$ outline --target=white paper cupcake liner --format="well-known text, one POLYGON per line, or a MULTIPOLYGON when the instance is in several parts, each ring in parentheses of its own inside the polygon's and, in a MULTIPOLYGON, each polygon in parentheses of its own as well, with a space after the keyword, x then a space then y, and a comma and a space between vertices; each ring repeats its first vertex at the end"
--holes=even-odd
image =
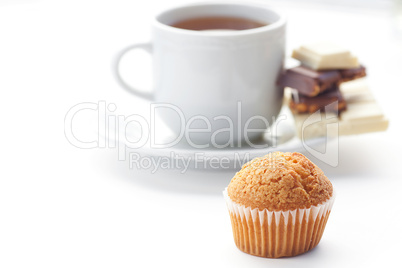
POLYGON ((230 215, 235 243, 239 249, 247 253, 263 257, 269 257, 274 258, 286 256, 294 256, 305 252, 315 247, 319 242, 321 238, 335 198, 334 191, 331 198, 325 202, 316 206, 312 206, 307 209, 299 209, 284 211, 275 211, 252 209, 236 203, 229 198, 226 187, 223 193, 230 215))

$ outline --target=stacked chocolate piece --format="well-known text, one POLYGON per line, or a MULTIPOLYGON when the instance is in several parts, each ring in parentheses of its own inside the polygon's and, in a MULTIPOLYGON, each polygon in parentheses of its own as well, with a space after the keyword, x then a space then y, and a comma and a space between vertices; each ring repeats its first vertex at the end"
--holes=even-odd
POLYGON ((292 110, 297 134, 301 140, 327 136, 352 135, 387 130, 389 122, 367 85, 365 79, 356 79, 366 76, 366 69, 359 64, 357 59, 346 50, 329 43, 321 43, 301 47, 293 52, 292 56, 301 62, 300 66, 288 69, 280 79, 280 83, 285 89, 285 101, 292 110), (326 114, 318 120, 311 115, 317 111, 321 111, 326 114))
POLYGON ((346 102, 339 88, 341 83, 365 76, 366 74, 365 69, 362 65, 356 68, 333 70, 317 71, 303 66, 299 66, 287 70, 280 80, 281 86, 293 88, 292 99, 289 105, 293 112, 300 113, 313 113, 320 109, 324 112, 333 112, 338 113, 346 109, 346 102))
POLYGON ((313 113, 319 110, 326 112, 334 112, 338 114, 346 109, 347 104, 339 88, 341 83, 349 81, 366 76, 366 68, 358 64, 357 58, 352 56, 349 52, 330 43, 320 43, 301 47, 293 52, 293 57, 301 61, 301 66, 289 69, 284 73, 279 82, 281 86, 294 89, 292 93, 292 99, 289 105, 293 112, 298 113, 313 113))

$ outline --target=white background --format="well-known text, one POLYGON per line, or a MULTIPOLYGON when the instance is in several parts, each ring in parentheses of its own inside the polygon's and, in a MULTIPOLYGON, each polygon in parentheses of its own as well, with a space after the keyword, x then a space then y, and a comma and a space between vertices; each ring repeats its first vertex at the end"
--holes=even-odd
MULTIPOLYGON (((69 109, 78 103, 103 101, 116 104, 117 108, 128 107, 139 114, 148 112, 148 105, 119 88, 111 73, 111 63, 114 55, 127 44, 149 40, 149 19, 159 10, 184 1, 88 1, 8 1, 0 0, 0 91, 1 140, 0 155, 0 267, 264 267, 394 267, 401 265, 400 252, 402 248, 400 192, 402 185, 401 156, 402 149, 401 132, 401 33, 395 27, 391 1, 370 1, 370 5, 357 4, 345 6, 346 0, 335 5, 283 1, 268 1, 288 15, 288 51, 303 43, 324 39, 335 41, 351 49, 368 68, 370 86, 391 122, 387 132, 340 138, 339 144, 339 165, 331 167, 312 157, 313 161, 322 168, 337 190, 337 198, 323 237, 317 248, 301 256, 281 259, 264 259, 242 253, 234 246, 229 219, 221 192, 234 175, 234 171, 188 171, 183 174, 176 170, 159 170, 154 174, 149 170, 131 170, 127 161, 118 161, 116 149, 80 149, 71 145, 64 136, 64 118, 69 109)), ((78 137, 89 140, 97 137, 83 114, 74 128, 78 137)), ((145 77, 149 62, 143 56, 136 67, 138 77, 145 77)))

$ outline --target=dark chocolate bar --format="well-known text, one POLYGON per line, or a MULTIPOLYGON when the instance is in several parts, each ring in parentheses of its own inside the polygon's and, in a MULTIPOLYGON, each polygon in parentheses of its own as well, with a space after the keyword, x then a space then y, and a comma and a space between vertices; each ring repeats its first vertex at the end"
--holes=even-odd
POLYGON ((360 65, 360 66, 356 68, 344 69, 340 69, 338 70, 341 76, 341 82, 345 82, 349 81, 366 76, 366 69, 364 66, 360 65))
POLYGON ((288 69, 285 73, 281 78, 279 84, 284 87, 288 87, 296 89, 299 93, 306 96, 313 97, 318 95, 336 86, 338 86, 341 80, 341 76, 338 70, 320 71, 315 71, 306 67, 300 66, 294 68, 288 69))
POLYGON ((319 110, 323 112, 333 112, 338 113, 346 109, 346 102, 337 86, 335 86, 329 90, 324 93, 314 97, 309 97, 299 94, 292 94, 292 99, 289 105, 292 110, 297 113, 313 113, 319 110))

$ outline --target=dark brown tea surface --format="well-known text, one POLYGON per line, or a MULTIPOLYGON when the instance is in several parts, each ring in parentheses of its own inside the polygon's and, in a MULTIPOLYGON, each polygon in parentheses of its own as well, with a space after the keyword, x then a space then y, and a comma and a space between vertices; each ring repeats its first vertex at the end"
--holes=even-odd
POLYGON ((224 29, 231 30, 244 30, 256 28, 268 25, 265 23, 244 18, 236 17, 214 16, 208 17, 200 17, 183 20, 170 25, 173 27, 190 30, 195 30, 199 31, 204 30, 220 30, 224 29))

